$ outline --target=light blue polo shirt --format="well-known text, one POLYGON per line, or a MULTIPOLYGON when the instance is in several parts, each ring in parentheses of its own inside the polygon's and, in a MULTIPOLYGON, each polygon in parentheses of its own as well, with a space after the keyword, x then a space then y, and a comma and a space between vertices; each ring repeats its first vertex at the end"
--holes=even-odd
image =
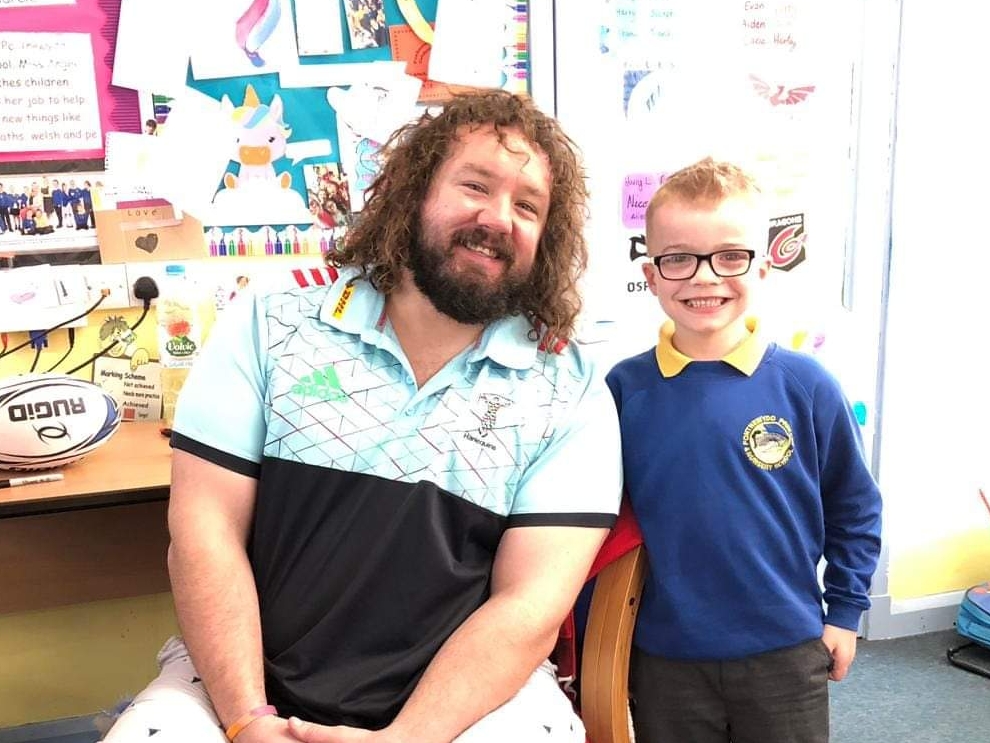
POLYGON ((173 445, 259 481, 255 517, 249 548, 261 605, 268 699, 279 708, 319 721, 375 727, 394 716, 440 645, 487 598, 494 556, 506 528, 536 526, 612 526, 621 492, 621 459, 616 409, 602 377, 573 343, 556 353, 544 350, 524 317, 507 318, 488 327, 477 344, 463 351, 420 388, 384 313, 384 297, 352 270, 343 270, 330 286, 298 288, 235 301, 224 311, 183 389, 174 426, 173 445))

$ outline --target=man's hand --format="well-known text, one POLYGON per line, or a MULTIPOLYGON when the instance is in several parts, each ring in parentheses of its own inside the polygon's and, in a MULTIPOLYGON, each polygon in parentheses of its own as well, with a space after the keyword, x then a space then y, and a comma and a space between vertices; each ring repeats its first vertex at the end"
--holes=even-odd
POLYGON ((823 633, 822 640, 832 655, 833 664, 828 677, 834 681, 841 681, 847 674, 855 656, 856 650, 857 635, 855 631, 826 624, 823 633))
POLYGON ((373 731, 344 726, 327 726, 303 721, 297 718, 289 718, 288 728, 295 741, 302 741, 306 743, 400 743, 397 739, 389 737, 387 730, 373 731))

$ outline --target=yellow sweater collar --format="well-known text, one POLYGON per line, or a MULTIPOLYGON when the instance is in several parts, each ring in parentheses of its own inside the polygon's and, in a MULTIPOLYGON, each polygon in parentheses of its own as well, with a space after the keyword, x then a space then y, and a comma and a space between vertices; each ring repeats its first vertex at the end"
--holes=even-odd
MULTIPOLYGON (((748 376, 753 374, 760 362, 766 349, 766 344, 760 337, 758 332, 759 324, 757 318, 746 318, 746 327, 749 333, 745 340, 724 356, 721 360, 748 376)), ((658 365, 662 375, 667 378, 675 376, 694 360, 678 351, 673 345, 674 323, 668 319, 661 327, 657 346, 655 351, 658 365)))

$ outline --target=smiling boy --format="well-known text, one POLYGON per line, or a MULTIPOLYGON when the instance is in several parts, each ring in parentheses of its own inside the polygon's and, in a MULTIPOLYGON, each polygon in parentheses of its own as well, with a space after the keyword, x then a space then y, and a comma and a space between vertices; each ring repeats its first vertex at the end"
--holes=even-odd
POLYGON ((859 430, 837 381, 812 358, 763 341, 749 309, 770 268, 766 250, 768 220, 765 201, 755 180, 739 167, 707 158, 674 174, 654 195, 647 210, 645 279, 667 317, 655 348, 619 363, 607 376, 620 416, 626 489, 644 537, 651 567, 637 621, 630 677, 637 740, 703 743, 820 743, 828 740, 828 680, 841 681, 854 657, 859 617, 869 606, 868 592, 880 548, 881 497, 864 458, 859 430), (823 590, 816 570, 823 556, 826 564, 823 590))

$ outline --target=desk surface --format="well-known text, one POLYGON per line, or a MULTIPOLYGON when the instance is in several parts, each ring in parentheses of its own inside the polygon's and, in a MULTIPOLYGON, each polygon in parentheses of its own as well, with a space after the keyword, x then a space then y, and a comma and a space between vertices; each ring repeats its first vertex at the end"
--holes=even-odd
MULTIPOLYGON (((0 518, 89 508, 101 506, 128 504, 167 499, 170 480, 171 452, 167 438, 160 433, 160 422, 124 422, 105 445, 72 464, 45 472, 62 472, 66 478, 59 482, 26 485, 0 490, 0 518)), ((26 476, 24 471, 14 472, 0 469, 0 478, 26 476)))

